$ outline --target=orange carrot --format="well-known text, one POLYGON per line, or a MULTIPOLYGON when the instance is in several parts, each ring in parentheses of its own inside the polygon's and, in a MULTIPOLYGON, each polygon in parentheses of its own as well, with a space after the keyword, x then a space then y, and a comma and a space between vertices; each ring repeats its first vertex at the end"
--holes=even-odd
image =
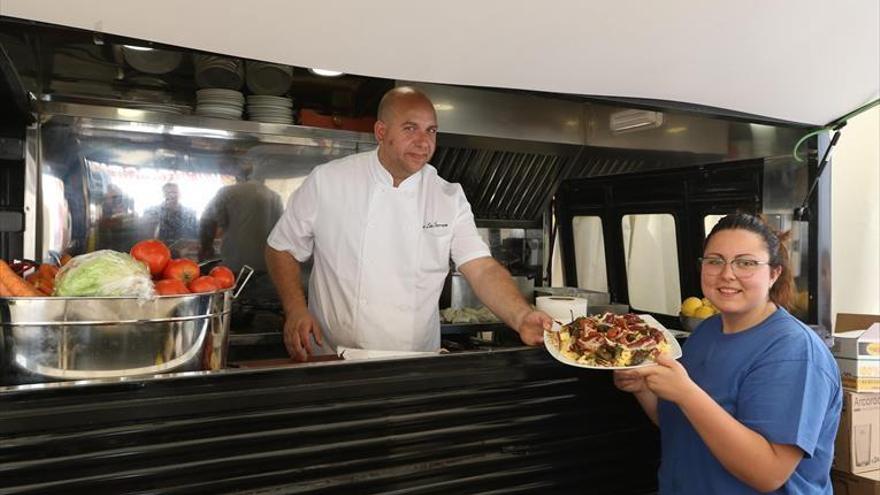
POLYGON ((11 292, 1 280, 0 282, 0 297, 12 297, 12 293, 11 292))
POLYGON ((35 288, 14 272, 5 261, 0 260, 0 280, 11 293, 14 297, 23 296, 27 297, 34 296, 42 296, 42 294, 35 288))

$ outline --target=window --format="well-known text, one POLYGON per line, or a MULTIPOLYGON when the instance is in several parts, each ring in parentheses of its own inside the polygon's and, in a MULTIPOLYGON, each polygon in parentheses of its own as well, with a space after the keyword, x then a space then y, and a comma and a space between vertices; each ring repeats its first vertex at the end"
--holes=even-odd
POLYGON ((708 237, 708 235, 714 227, 722 218, 726 216, 726 214, 722 215, 716 215, 708 215, 704 216, 704 227, 705 237, 708 237))
POLYGON ((572 225, 574 241, 574 257, 577 274, 578 286, 583 289, 604 292, 608 292, 608 286, 606 266, 604 237, 601 218, 597 216, 581 216, 572 218, 572 225))
POLYGON ((637 214, 624 216, 622 220, 622 229, 627 280, 630 306, 637 310, 653 312, 670 315, 679 314, 681 299, 675 220, 671 214, 637 214))

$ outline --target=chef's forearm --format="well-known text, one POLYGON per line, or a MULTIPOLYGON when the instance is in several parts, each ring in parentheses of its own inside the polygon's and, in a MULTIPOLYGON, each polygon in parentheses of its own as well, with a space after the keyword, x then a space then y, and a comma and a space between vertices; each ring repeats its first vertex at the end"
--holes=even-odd
POLYGON ((289 252, 279 251, 267 246, 265 250, 265 257, 269 273, 278 293, 286 315, 307 310, 307 304, 300 280, 300 264, 289 252))
POLYGON ((493 258, 478 258, 458 267, 481 302, 510 327, 519 330, 522 320, 532 309, 521 293, 511 277, 509 272, 493 258))

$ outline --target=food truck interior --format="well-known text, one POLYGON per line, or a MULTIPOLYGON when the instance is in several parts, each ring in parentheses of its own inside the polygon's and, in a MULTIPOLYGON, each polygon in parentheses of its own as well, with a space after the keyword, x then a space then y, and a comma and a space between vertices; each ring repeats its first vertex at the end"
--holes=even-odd
MULTIPOLYGON (((762 212, 779 228, 791 231, 797 296, 795 314, 827 337, 819 266, 822 244, 817 194, 807 195, 828 142, 809 138, 799 150, 805 161, 794 160, 792 150, 811 127, 709 108, 645 100, 575 97, 570 95, 420 83, 351 75, 324 78, 300 67, 287 67, 292 125, 243 117, 223 119, 201 113, 198 93, 207 75, 198 60, 213 54, 100 33, 0 17, 0 258, 44 260, 105 249, 127 251, 136 241, 157 235, 156 211, 166 200, 165 185, 176 184, 179 204, 200 219, 218 189, 246 179, 261 181, 284 203, 314 167, 329 160, 376 147, 370 128, 382 93, 399 84, 413 84, 427 93, 437 105, 441 130, 432 163, 444 179, 462 184, 481 234, 532 302, 537 290, 560 287, 556 293, 596 293, 605 297, 591 311, 615 308, 652 315, 669 329, 683 329, 679 314, 682 299, 700 295, 697 259, 707 232, 723 214, 737 211, 762 212), (811 214, 794 215, 805 200, 811 214)), ((591 488, 597 493, 651 493, 656 490, 657 434, 631 397, 614 389, 609 373, 562 367, 540 349, 523 347, 511 330, 491 318, 450 316, 441 326, 446 355, 398 360, 316 362, 296 365, 287 359, 281 336, 283 314, 264 269, 258 271, 229 309, 222 369, 182 368, 196 371, 105 379, 76 364, 89 363, 87 341, 65 348, 65 375, 43 374, 10 325, 16 309, 0 306, 0 402, 0 493, 222 493, 253 490, 283 493, 546 493, 591 488)), ((452 266, 437 309, 473 309, 473 297, 452 266)), ((198 259, 205 246, 195 229, 170 242, 176 255, 198 259)), ((224 242, 243 242, 216 234, 209 247, 219 253, 224 242)), ((235 67, 253 68, 259 61, 233 59, 235 67)))

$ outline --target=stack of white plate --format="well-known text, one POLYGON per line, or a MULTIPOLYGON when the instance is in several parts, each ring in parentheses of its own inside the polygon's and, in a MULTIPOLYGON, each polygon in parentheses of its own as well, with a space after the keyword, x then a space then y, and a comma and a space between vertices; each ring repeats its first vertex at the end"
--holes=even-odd
POLYGON ((248 104, 247 108, 248 112, 249 120, 270 123, 289 124, 293 123, 292 107, 293 103, 291 98, 265 95, 248 95, 247 100, 248 104))
POLYGON ((246 82, 248 87, 253 94, 260 95, 272 95, 277 96, 287 93, 290 88, 292 76, 292 67, 284 65, 253 61, 246 61, 246 82))
POLYGON ((194 55, 194 63, 195 81, 200 88, 220 88, 224 89, 237 90, 241 88, 244 82, 244 63, 239 59, 235 59, 209 55, 194 55))
POLYGON ((205 89, 201 89, 197 91, 197 104, 195 112, 198 115, 213 117, 232 119, 241 119, 244 102, 244 96, 240 92, 226 89, 210 88, 205 89))

